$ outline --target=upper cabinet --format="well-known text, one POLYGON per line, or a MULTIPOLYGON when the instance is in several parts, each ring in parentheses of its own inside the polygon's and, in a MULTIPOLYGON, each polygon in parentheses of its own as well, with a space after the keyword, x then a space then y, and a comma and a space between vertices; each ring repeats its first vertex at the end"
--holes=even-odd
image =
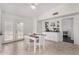
POLYGON ((42 28, 43 32, 60 32, 61 24, 61 20, 54 19, 50 19, 48 20, 42 21, 42 28))

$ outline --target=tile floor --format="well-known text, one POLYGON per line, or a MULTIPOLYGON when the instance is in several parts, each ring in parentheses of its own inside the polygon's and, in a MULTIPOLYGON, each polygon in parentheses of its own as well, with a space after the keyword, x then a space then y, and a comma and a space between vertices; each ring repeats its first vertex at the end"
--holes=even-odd
MULTIPOLYGON (((38 47, 37 49, 37 53, 35 54, 33 52, 33 46, 30 47, 32 48, 28 51, 25 47, 23 42, 25 41, 20 41, 18 42, 8 44, 4 44, 2 50, 0 50, 0 55, 77 55, 79 54, 79 45, 75 45, 70 43, 62 42, 56 42, 50 41, 46 41, 46 49, 41 51, 42 52, 38 52, 38 47)), ((33 45, 32 43, 31 45, 33 45)))

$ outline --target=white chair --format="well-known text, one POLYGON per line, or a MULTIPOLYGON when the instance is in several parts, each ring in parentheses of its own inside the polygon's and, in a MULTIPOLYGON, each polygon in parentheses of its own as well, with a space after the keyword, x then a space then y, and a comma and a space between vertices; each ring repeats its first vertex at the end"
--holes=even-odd
POLYGON ((45 36, 43 35, 39 35, 39 51, 41 51, 41 45, 44 51, 45 49, 45 36))
POLYGON ((39 53, 41 50, 41 46, 42 46, 44 50, 45 48, 45 41, 44 36, 40 35, 37 35, 40 37, 38 38, 28 36, 24 36, 25 40, 24 39, 25 44, 25 46, 26 44, 29 51, 31 47, 30 46, 30 42, 31 44, 30 39, 34 41, 34 53, 36 53, 36 49, 38 45, 39 49, 39 53), (38 41, 37 42, 37 40, 38 40, 38 41))
POLYGON ((24 46, 26 49, 27 47, 29 51, 30 45, 30 37, 27 35, 25 35, 24 38, 24 46))
POLYGON ((30 50, 31 47, 30 46, 31 42, 29 41, 32 40, 34 41, 34 54, 36 51, 36 38, 28 36, 29 35, 25 35, 24 38, 24 44, 27 49, 30 50))

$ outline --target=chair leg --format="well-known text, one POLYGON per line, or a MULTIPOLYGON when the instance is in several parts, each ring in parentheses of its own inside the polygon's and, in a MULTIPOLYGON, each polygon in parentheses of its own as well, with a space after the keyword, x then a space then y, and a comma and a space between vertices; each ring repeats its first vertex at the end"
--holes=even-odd
POLYGON ((2 51, 2 47, 3 49, 2 44, 2 43, 0 43, 0 51, 2 51))
POLYGON ((36 53, 36 40, 34 40, 34 53, 36 53))
POLYGON ((30 40, 27 45, 28 51, 30 51, 30 40))
POLYGON ((41 51, 41 43, 39 39, 39 54, 41 51))
POLYGON ((45 40, 43 40, 43 50, 45 50, 45 40))
POLYGON ((23 44, 24 42, 24 48, 27 49, 27 43, 24 39, 23 44))

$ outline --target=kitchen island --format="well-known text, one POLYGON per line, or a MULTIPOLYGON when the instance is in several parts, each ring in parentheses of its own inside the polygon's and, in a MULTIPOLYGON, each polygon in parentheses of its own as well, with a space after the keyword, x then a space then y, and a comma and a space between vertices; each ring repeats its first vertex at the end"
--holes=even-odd
POLYGON ((46 35, 46 40, 55 41, 57 42, 60 41, 60 32, 44 32, 46 35))

